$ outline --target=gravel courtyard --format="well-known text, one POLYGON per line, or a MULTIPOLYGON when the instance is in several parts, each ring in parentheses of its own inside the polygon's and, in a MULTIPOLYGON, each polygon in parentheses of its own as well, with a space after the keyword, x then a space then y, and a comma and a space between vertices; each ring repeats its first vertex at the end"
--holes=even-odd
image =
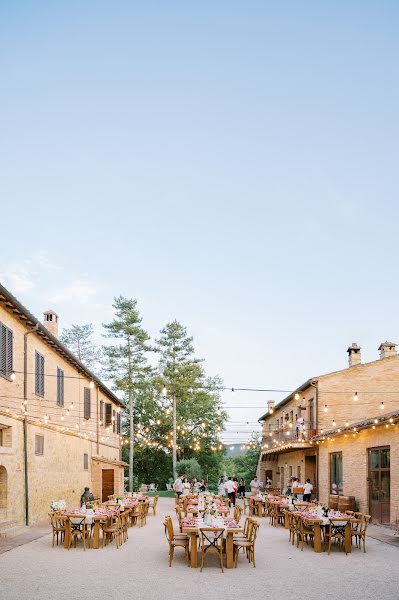
POLYGON ((161 497, 157 517, 149 516, 147 527, 129 529, 129 541, 117 550, 113 544, 103 550, 83 552, 82 548, 66 550, 62 547, 51 548, 51 534, 0 555, 0 600, 76 600, 131 597, 159 600, 169 598, 184 599, 202 596, 208 600, 240 598, 270 598, 282 600, 302 597, 311 600, 321 599, 384 600, 398 597, 399 565, 399 548, 368 538, 367 554, 356 549, 348 556, 335 550, 330 557, 326 553, 316 554, 306 546, 303 552, 288 543, 288 532, 281 528, 270 528, 268 519, 260 519, 261 527, 256 546, 257 569, 250 566, 242 554, 237 569, 225 570, 223 575, 217 565, 216 556, 208 556, 203 573, 185 566, 183 551, 177 549, 172 569, 167 566, 168 547, 162 525, 163 515, 174 514, 174 500, 161 497))

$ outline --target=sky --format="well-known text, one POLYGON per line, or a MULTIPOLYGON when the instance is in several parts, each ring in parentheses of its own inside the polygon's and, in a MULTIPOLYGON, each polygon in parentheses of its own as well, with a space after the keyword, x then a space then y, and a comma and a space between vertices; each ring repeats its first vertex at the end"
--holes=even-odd
MULTIPOLYGON (((193 2, 5 1, 0 4, 0 201, 1 205, 0 280, 37 316, 50 307, 59 312, 61 326, 93 321, 100 339, 102 323, 112 319, 112 299, 120 294, 137 299, 145 327, 153 337, 166 322, 176 318, 186 325, 210 375, 221 375, 227 387, 292 390, 310 377, 347 366, 346 348, 354 341, 360 343, 364 362, 378 358, 377 346, 386 339, 399 342, 398 299, 399 68, 398 2, 301 2, 193 2)), ((245 441, 270 399, 280 400, 284 393, 224 393, 231 420, 223 439, 245 441)))

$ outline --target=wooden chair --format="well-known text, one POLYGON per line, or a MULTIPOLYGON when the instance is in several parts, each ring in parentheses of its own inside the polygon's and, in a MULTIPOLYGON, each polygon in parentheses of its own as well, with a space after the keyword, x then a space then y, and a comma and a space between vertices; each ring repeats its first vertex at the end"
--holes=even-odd
POLYGON ((146 525, 146 518, 148 513, 148 509, 149 505, 146 503, 140 503, 139 507, 138 522, 139 527, 142 527, 146 525))
POLYGON ((371 516, 364 514, 358 525, 356 529, 352 526, 351 534, 352 538, 355 537, 356 543, 356 547, 361 548, 361 542, 363 539, 363 548, 366 553, 366 535, 367 527, 371 520, 371 516))
POLYGON ((130 518, 130 526, 133 526, 137 524, 139 518, 140 512, 140 506, 142 505, 137 505, 139 506, 134 506, 131 511, 129 516, 130 518))
POLYGON ((153 500, 153 502, 149 504, 149 507, 152 508, 154 517, 156 514, 156 508, 159 497, 160 496, 156 495, 153 500))
POLYGON ((219 557, 221 570, 224 572, 223 565, 223 540, 224 528, 210 527, 199 528, 200 539, 201 541, 201 567, 200 571, 202 572, 204 564, 205 557, 207 553, 215 552, 219 557))
POLYGON ((123 537, 122 529, 122 525, 121 518, 119 514, 112 516, 103 526, 102 529, 103 533, 102 546, 104 549, 104 544, 106 545, 113 540, 115 541, 117 549, 118 549, 122 542, 122 535, 123 537))
POLYGON ((250 499, 246 497, 245 496, 243 500, 244 506, 244 513, 245 515, 248 508, 249 515, 251 512, 251 506, 250 499))
POLYGON ((247 552, 247 556, 250 563, 252 562, 255 569, 256 566, 255 559, 255 542, 259 528, 259 521, 251 520, 248 537, 247 539, 233 538, 233 551, 235 559, 235 569, 237 566, 239 550, 242 548, 247 552))
POLYGON ((241 506, 237 505, 236 506, 234 510, 234 519, 238 524, 240 520, 243 510, 243 509, 241 506))
POLYGON ((189 564, 190 555, 189 552, 189 537, 185 534, 175 535, 173 525, 172 519, 170 516, 166 516, 164 522, 165 533, 167 540, 169 544, 169 566, 171 568, 174 554, 174 550, 176 547, 180 547, 184 548, 187 564, 189 564))
POLYGON ((56 537, 56 543, 58 547, 58 539, 60 534, 60 540, 61 544, 64 541, 65 535, 66 517, 62 517, 59 513, 55 512, 50 513, 52 531, 52 545, 54 548, 54 541, 56 537))
POLYGON ((76 543, 78 538, 80 537, 83 543, 84 551, 86 550, 86 539, 90 548, 90 530, 86 522, 86 517, 68 517, 71 527, 71 531, 70 546, 73 542, 73 544, 76 549, 76 543))
POLYGON ((129 519, 130 519, 129 511, 125 510, 120 516, 121 522, 121 536, 122 542, 126 542, 128 538, 129 519))
POLYGON ((305 520, 299 515, 294 515, 295 523, 295 527, 297 539, 297 547, 299 547, 299 542, 301 542, 301 551, 303 551, 304 546, 304 542, 314 544, 314 523, 317 519, 303 521, 305 520))
POLYGON ((328 545, 328 555, 330 555, 330 551, 332 542, 334 540, 338 542, 340 550, 343 545, 347 555, 346 549, 344 545, 345 537, 345 529, 349 519, 341 518, 330 518, 329 521, 330 521, 325 533, 325 540, 328 545))

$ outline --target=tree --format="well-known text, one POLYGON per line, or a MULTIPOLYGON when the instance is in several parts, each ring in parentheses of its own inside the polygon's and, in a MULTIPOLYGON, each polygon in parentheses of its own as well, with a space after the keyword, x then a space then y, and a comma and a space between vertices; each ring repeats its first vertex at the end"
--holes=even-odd
POLYGON ((245 452, 236 456, 229 457, 225 457, 223 463, 223 470, 229 475, 235 476, 238 478, 243 478, 247 485, 251 481, 256 473, 259 458, 261 443, 259 434, 254 431, 247 445, 247 448, 245 452))
POLYGON ((108 375, 112 380, 115 388, 122 394, 129 411, 129 491, 133 491, 134 457, 134 403, 136 391, 143 387, 152 371, 147 362, 147 354, 151 349, 148 344, 149 336, 141 325, 142 320, 138 312, 136 300, 120 296, 114 299, 115 319, 110 323, 103 325, 106 331, 105 337, 118 342, 103 348, 107 366, 108 375))
POLYGON ((221 407, 219 392, 221 381, 217 378, 206 378, 201 362, 203 361, 194 357, 193 338, 188 335, 185 327, 175 320, 164 327, 161 331, 161 337, 156 342, 159 355, 158 375, 157 380, 159 387, 163 386, 169 396, 161 400, 166 415, 171 411, 171 431, 166 437, 167 444, 172 450, 173 478, 177 476, 176 467, 178 458, 190 458, 194 455, 198 455, 204 447, 208 451, 222 450, 219 435, 223 428, 228 415, 221 407))
POLYGON ((64 328, 62 334, 60 337, 60 341, 64 344, 76 355, 79 360, 85 364, 88 368, 94 372, 98 370, 102 354, 100 348, 95 345, 92 339, 94 332, 93 326, 90 322, 89 324, 80 325, 74 324, 69 328, 64 328))
POLYGON ((187 460, 182 460, 177 463, 177 467, 178 473, 185 476, 190 482, 194 479, 201 480, 202 478, 202 470, 200 464, 196 458, 192 458, 187 460))

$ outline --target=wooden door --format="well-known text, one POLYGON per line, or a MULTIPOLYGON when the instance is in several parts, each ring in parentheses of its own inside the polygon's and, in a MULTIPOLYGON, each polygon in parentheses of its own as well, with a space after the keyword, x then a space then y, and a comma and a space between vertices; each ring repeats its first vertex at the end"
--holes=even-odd
POLYGON ((379 523, 386 524, 390 522, 390 445, 383 447, 378 447, 369 449, 369 475, 368 479, 369 485, 369 509, 372 520, 379 523))
POLYGON ((107 501, 109 496, 114 494, 114 469, 102 469, 102 502, 107 501))

